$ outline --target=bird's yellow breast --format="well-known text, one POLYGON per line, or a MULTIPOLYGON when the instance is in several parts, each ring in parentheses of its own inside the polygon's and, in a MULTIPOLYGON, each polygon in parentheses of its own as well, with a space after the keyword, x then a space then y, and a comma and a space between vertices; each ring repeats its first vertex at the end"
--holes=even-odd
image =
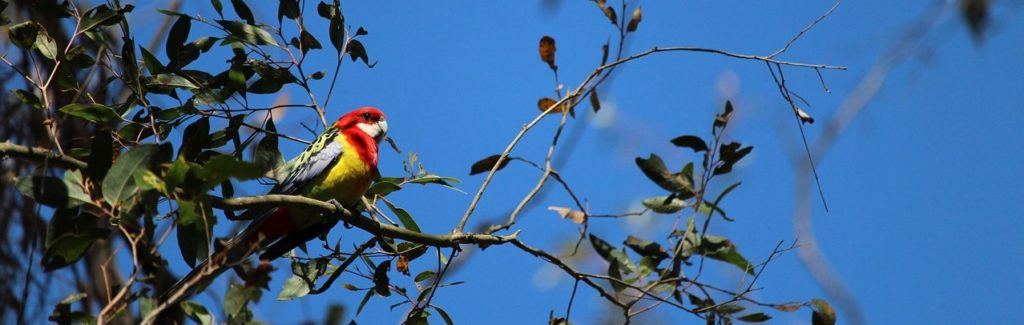
POLYGON ((324 174, 322 181, 314 182, 314 187, 310 189, 310 196, 315 199, 324 200, 334 199, 346 206, 351 206, 358 203, 373 181, 374 174, 373 167, 366 164, 360 157, 357 151, 346 139, 342 133, 335 140, 343 146, 343 153, 337 162, 329 167, 328 172, 324 174))

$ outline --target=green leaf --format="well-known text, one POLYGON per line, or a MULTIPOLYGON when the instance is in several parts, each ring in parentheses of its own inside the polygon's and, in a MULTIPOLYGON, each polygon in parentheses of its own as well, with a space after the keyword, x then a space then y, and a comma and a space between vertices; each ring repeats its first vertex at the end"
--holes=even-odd
POLYGON ((641 202, 645 207, 657 213, 668 214, 672 214, 682 210, 687 206, 686 201, 675 197, 665 196, 657 196, 645 199, 641 202))
POLYGON ((8 36, 15 45, 20 48, 26 50, 32 50, 36 45, 36 41, 39 34, 43 27, 34 21, 26 21, 15 25, 10 26, 8 30, 9 34, 8 36))
POLYGON ((98 238, 106 238, 109 234, 109 230, 100 227, 101 221, 96 217, 90 214, 77 214, 78 209, 71 209, 57 208, 47 226, 42 264, 47 272, 70 265, 78 261, 98 238))
POLYGON ((211 0, 211 4, 220 17, 223 18, 223 12, 222 14, 223 9, 223 5, 221 1, 222 0, 211 0))
POLYGON ((613 289, 617 292, 621 292, 628 287, 622 283, 622 276, 619 265, 618 263, 609 263, 608 271, 607 273, 610 278, 609 282, 613 289))
POLYGON ((719 306, 714 310, 720 314, 727 315, 735 314, 742 311, 746 309, 746 307, 735 303, 726 304, 719 306))
POLYGON ((42 103, 40 99, 32 92, 27 91, 19 89, 15 89, 11 91, 19 101, 33 108, 38 109, 42 109, 42 103))
POLYGON ((357 312, 356 315, 358 315, 369 300, 374 294, 374 290, 367 290, 367 291, 363 298, 360 302, 357 308, 357 312))
POLYGON ((647 257, 651 257, 656 262, 668 258, 669 256, 666 249, 656 242, 645 240, 631 235, 630 234, 624 244, 638 254, 647 257))
POLYGON ((696 152, 708 151, 708 145, 699 137, 691 135, 684 135, 671 140, 674 145, 681 147, 688 148, 692 149, 695 153, 696 152))
POLYGON ((68 192, 68 202, 67 207, 71 208, 83 204, 93 204, 91 197, 85 192, 84 181, 81 171, 77 170, 66 170, 64 176, 63 180, 68 192))
POLYGON ((147 85, 152 86, 162 86, 189 89, 199 89, 199 86, 186 78, 175 74, 163 73, 165 74, 159 74, 152 77, 147 80, 147 85))
POLYGON ((243 0, 231 0, 232 5, 236 13, 241 19, 245 20, 248 24, 255 25, 255 20, 253 14, 248 6, 244 2, 243 0))
POLYGON ((110 9, 107 5, 103 4, 93 8, 87 11, 80 23, 79 30, 82 32, 87 32, 99 26, 107 26, 115 24, 124 17, 118 12, 110 9))
POLYGON ((157 150, 157 145, 145 144, 143 145, 138 145, 119 157, 112 165, 102 183, 103 197, 105 201, 115 207, 123 205, 128 200, 132 198, 137 190, 137 186, 132 176, 136 170, 146 168, 150 158, 157 150))
POLYGON ((433 271, 427 270, 418 274, 414 279, 415 282, 421 282, 425 280, 433 278, 437 274, 433 271))
POLYGON ((745 272, 752 275, 754 274, 754 267, 740 254, 733 243, 724 237, 707 235, 700 242, 701 253, 705 256, 731 264, 739 268, 745 272))
POLYGON ((442 318, 445 321, 446 325, 453 325, 454 323, 446 311, 444 311, 441 307, 435 306, 433 306, 433 309, 438 312, 438 313, 442 318))
POLYGON ((738 320, 746 322, 763 322, 767 321, 771 319, 771 317, 763 313, 757 312, 759 313, 755 313, 742 316, 737 318, 738 320))
MULTIPOLYGON (((254 164, 263 171, 272 171, 278 168, 284 164, 284 159, 282 154, 279 150, 279 145, 277 133, 266 133, 254 149, 253 158, 254 164)), ((268 119, 265 129, 271 132, 277 132, 272 119, 268 119)))
MULTIPOLYGON (((280 46, 270 33, 254 25, 236 21, 222 20, 217 20, 216 22, 226 29, 231 35, 229 38, 257 45, 265 45, 280 46)), ((227 44, 233 42, 226 39, 222 44, 227 44)))
POLYGON ((141 52, 143 57, 143 62, 150 74, 155 75, 164 73, 166 68, 151 52, 144 47, 140 47, 141 52))
POLYGON ((398 182, 402 182, 400 179, 396 181, 388 180, 386 178, 382 178, 377 180, 370 188, 367 192, 367 196, 371 197, 374 195, 382 196, 386 196, 393 192, 397 191, 402 189, 398 182))
POLYGON ((8 6, 8 2, 4 0, 0 0, 0 26, 6 25, 11 23, 11 22, 10 18, 6 15, 1 14, 6 8, 8 6))
POLYGON ((211 243, 211 239, 210 235, 217 219, 213 214, 209 205, 205 203, 180 199, 178 200, 177 237, 180 251, 185 262, 191 267, 195 267, 196 261, 204 258, 209 255, 209 250, 211 243))
POLYGON ((113 130, 123 120, 120 115, 115 112, 111 107, 99 104, 87 104, 73 103, 60 108, 60 111, 72 116, 75 116, 92 122, 113 130))
POLYGON ((62 208, 70 206, 68 188, 62 180, 51 176, 45 176, 31 175, 33 176, 19 177, 15 185, 23 195, 30 197, 38 203, 53 207, 62 208))
POLYGON ((637 157, 635 161, 637 165, 646 176, 662 188, 669 191, 687 193, 693 193, 693 185, 682 173, 674 174, 669 172, 666 167, 663 160, 655 154, 651 154, 647 159, 637 157))
POLYGON ((409 213, 404 209, 396 206, 389 201, 384 200, 385 203, 389 208, 399 219, 405 228, 417 232, 422 232, 418 226, 415 221, 409 213))
POLYGON ((328 259, 315 259, 305 263, 296 261, 292 263, 292 271, 293 275, 287 280, 277 298, 277 300, 289 300, 299 298, 307 295, 312 289, 318 278, 326 272, 329 268, 334 268, 327 263, 328 259))
POLYGON ((260 298, 261 294, 260 288, 243 284, 231 283, 225 296, 224 307, 226 313, 229 319, 229 323, 234 323, 230 320, 247 320, 252 317, 251 312, 248 308, 248 303, 256 301, 260 298))
POLYGON ((373 277, 374 287, 373 292, 381 296, 386 297, 391 295, 389 286, 390 282, 389 278, 387 274, 390 268, 391 262, 390 260, 386 260, 378 265, 375 269, 373 277))
POLYGON ((204 325, 210 325, 215 324, 213 316, 209 312, 204 306, 196 302, 190 300, 181 302, 180 305, 185 314, 189 316, 189 318, 198 323, 204 325))
POLYGON ((605 260, 610 263, 618 264, 618 266, 628 272, 635 272, 636 268, 625 253, 602 239, 590 233, 589 239, 596 252, 605 260))
POLYGON ((811 299, 809 303, 812 310, 812 325, 835 325, 837 318, 835 311, 828 302, 822 299, 811 299))

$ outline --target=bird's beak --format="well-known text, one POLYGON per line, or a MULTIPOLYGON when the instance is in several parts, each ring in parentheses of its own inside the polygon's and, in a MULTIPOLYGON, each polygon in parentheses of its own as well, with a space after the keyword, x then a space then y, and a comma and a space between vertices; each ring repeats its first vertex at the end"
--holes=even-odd
POLYGON ((376 123, 376 124, 379 130, 379 131, 375 140, 379 143, 381 141, 387 136, 388 126, 386 120, 382 120, 376 123))

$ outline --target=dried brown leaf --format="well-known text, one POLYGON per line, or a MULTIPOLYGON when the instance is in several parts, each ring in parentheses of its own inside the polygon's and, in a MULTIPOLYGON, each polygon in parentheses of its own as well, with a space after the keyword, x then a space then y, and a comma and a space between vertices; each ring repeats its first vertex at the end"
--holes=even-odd
POLYGON ((586 222, 587 216, 585 212, 579 211, 564 207, 553 206, 549 206, 547 210, 553 211, 560 215, 564 219, 568 219, 577 224, 582 224, 586 222))
POLYGON ((556 46, 555 41, 552 37, 544 35, 540 40, 539 47, 539 53, 542 61, 548 64, 552 70, 557 70, 557 65, 555 64, 555 60, 556 46))

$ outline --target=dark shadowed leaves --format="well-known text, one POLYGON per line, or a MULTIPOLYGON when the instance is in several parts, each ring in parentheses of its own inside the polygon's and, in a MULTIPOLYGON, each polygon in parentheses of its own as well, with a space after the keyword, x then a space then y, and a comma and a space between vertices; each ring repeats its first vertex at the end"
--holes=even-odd
POLYGON ((691 135, 684 135, 671 140, 674 145, 681 147, 688 148, 692 149, 695 153, 696 152, 708 151, 708 145, 699 137, 691 135))
POLYGON ((589 100, 593 110, 595 113, 599 112, 601 108, 600 103, 599 96, 598 96, 596 88, 593 88, 589 96, 589 100))
POLYGON ((729 240, 724 237, 707 235, 703 239, 700 246, 702 255, 731 264, 752 275, 754 274, 754 270, 753 265, 748 262, 738 251, 735 245, 729 240))
POLYGON ((602 10, 606 17, 610 20, 611 24, 616 25, 618 25, 618 20, 617 15, 615 11, 612 7, 608 6, 604 6, 603 5, 602 10))
POLYGON ((630 235, 624 242, 624 244, 638 254, 650 258, 656 262, 668 258, 669 256, 666 250, 656 242, 646 240, 630 235))
POLYGON ((175 65, 174 63, 178 62, 178 58, 183 46, 189 35, 191 27, 191 17, 183 15, 181 15, 172 26, 168 34, 165 44, 165 49, 167 57, 170 59, 171 65, 175 65))
POLYGON ((280 0, 279 5, 278 11, 278 15, 279 23, 286 17, 290 19, 297 19, 300 14, 299 1, 297 0, 280 0))
POLYGON ((182 309, 189 318, 198 323, 204 325, 210 325, 215 324, 213 316, 209 312, 204 306, 200 304, 193 301, 185 301, 180 304, 182 309))
POLYGON ((547 63, 549 67, 553 70, 557 70, 557 66, 555 62, 556 46, 555 40, 552 37, 544 35, 540 40, 539 47, 539 51, 540 57, 543 62, 547 63))
POLYGON ((720 131, 717 129, 724 128, 727 124, 733 111, 733 106, 730 101, 727 101, 724 107, 723 113, 717 114, 715 120, 713 124, 713 133, 718 134, 716 133, 720 131))
POLYGON ((244 20, 251 25, 255 25, 256 23, 252 12, 248 6, 247 6, 243 0, 231 0, 231 3, 238 17, 244 20))
POLYGON ((837 317, 835 311, 828 302, 822 299, 812 299, 809 303, 813 311, 812 314, 812 325, 835 325, 837 317))
POLYGON ((38 203, 53 207, 60 208, 68 207, 69 199, 69 191, 65 183, 60 179, 50 176, 43 176, 34 175, 30 176, 19 177, 16 183, 17 189, 25 196, 30 197, 38 203))
POLYGON ((770 320, 771 317, 763 313, 757 312, 759 313, 754 313, 738 317, 737 320, 754 323, 764 322, 770 320))
POLYGON ((600 238, 590 233, 589 239, 596 252, 604 259, 610 263, 616 264, 622 270, 635 273, 636 269, 635 265, 631 262, 625 252, 617 248, 600 238))
POLYGON ((390 268, 391 260, 387 260, 376 266, 373 277, 374 287, 373 292, 381 296, 385 297, 390 296, 390 287, 389 289, 390 282, 389 278, 387 274, 390 268))
POLYGON ((211 207, 207 204, 203 202, 184 200, 177 200, 178 205, 177 232, 177 238, 181 254, 184 260, 190 267, 195 267, 195 262, 208 256, 212 238, 210 237, 213 227, 216 223, 217 219, 213 214, 211 207))
POLYGON ((56 210, 47 227, 44 255, 42 261, 45 270, 50 271, 70 265, 79 260, 97 238, 106 238, 109 234, 109 230, 101 227, 102 223, 98 218, 90 214, 77 214, 78 209, 61 209, 56 210))
POLYGON ((29 106, 36 109, 42 109, 42 103, 38 96, 36 96, 34 92, 31 92, 19 89, 11 91, 20 102, 29 106))
POLYGON ((349 40, 346 50, 350 57, 353 62, 357 60, 357 59, 363 61, 368 67, 373 68, 377 63, 371 64, 367 61, 369 60, 368 55, 366 49, 360 41, 356 40, 349 40))
POLYGON ((630 20, 627 26, 627 32, 635 32, 642 19, 641 7, 636 7, 633 12, 630 20))
MULTIPOLYGON (((500 154, 496 154, 487 157, 478 161, 474 163, 471 167, 470 175, 473 175, 481 173, 488 172, 493 168, 498 161, 501 155, 500 154)), ((510 159, 509 160, 507 156, 498 166, 496 170, 500 170, 504 168, 509 163, 510 159)))
POLYGON ((714 171, 714 175, 719 175, 731 172, 734 165, 753 150, 753 146, 742 147, 741 143, 733 142, 728 144, 724 144, 720 146, 719 154, 719 158, 722 164, 715 167, 714 171))
POLYGON ((635 161, 637 165, 646 176, 662 188, 669 191, 679 193, 693 193, 693 188, 692 182, 683 174, 679 173, 674 174, 668 171, 662 159, 655 154, 651 154, 647 159, 637 157, 635 161))

